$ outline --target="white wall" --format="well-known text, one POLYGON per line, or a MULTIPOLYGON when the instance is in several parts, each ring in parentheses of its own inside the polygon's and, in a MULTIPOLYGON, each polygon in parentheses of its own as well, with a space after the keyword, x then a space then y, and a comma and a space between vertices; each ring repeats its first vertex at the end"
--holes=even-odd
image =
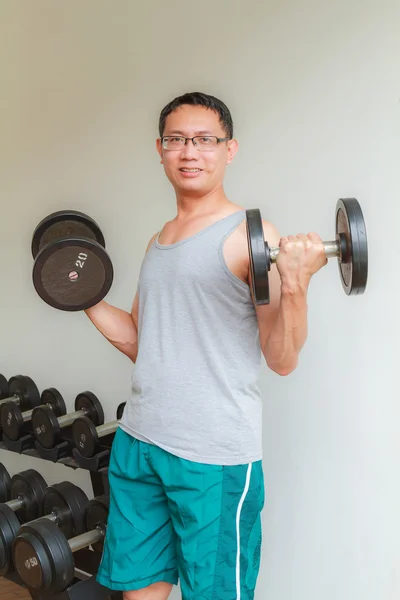
MULTIPOLYGON (((105 404, 107 418, 112 418, 117 404, 127 398, 131 368, 129 361, 108 345, 82 314, 67 314, 51 309, 36 296, 31 283, 30 235, 38 221, 49 212, 69 207, 89 213, 102 225, 115 268, 115 281, 107 300, 129 310, 146 242, 174 212, 174 198, 154 149, 159 111, 171 98, 185 91, 201 90, 220 96, 232 109, 241 150, 228 171, 226 188, 230 198, 249 207, 258 207, 284 234, 315 230, 328 240, 334 233, 334 206, 340 196, 356 196, 361 202, 366 219, 370 253, 370 277, 366 295, 349 299, 342 290, 333 260, 313 281, 309 299, 310 317, 309 338, 297 372, 283 379, 264 368, 259 379, 265 397, 264 434, 266 493, 262 563, 257 600, 398 600, 400 592, 400 452, 398 383, 399 293, 397 258, 398 253, 400 129, 400 5, 396 0, 276 1, 205 0, 201 2, 104 0, 29 1, 3 0, 0 5, 0 164, 2 276, 0 370, 8 377, 16 373, 30 374, 41 389, 54 384, 71 403, 77 392, 91 388, 105 404)), ((0 458, 13 472, 39 462, 0 452, 0 458)), ((51 479, 64 476, 63 467, 39 463, 51 479)), ((77 472, 73 476, 87 486, 87 473, 77 472)))

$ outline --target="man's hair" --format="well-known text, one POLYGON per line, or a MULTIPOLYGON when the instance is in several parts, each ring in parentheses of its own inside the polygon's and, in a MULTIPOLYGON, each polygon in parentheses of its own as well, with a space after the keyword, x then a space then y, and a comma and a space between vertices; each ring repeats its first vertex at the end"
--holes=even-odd
POLYGON ((162 109, 159 120, 159 134, 161 138, 164 133, 165 125, 168 115, 182 105, 202 106, 212 110, 218 114, 220 123, 229 139, 232 139, 233 135, 233 122, 231 114, 227 106, 220 100, 214 96, 199 92, 193 92, 191 93, 186 93, 177 97, 170 102, 162 109))

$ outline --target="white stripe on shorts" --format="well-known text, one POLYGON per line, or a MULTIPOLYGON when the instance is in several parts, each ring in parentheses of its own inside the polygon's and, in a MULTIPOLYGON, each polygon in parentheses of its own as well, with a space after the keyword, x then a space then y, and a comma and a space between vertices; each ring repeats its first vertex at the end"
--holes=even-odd
POLYGON ((240 600, 241 596, 240 564, 240 555, 241 557, 240 548, 240 520, 242 508, 244 502, 249 489, 250 484, 250 480, 252 468, 251 462, 248 466, 245 485, 244 490, 239 503, 237 511, 236 521, 237 543, 237 549, 236 572, 236 589, 237 591, 236 600, 240 600))

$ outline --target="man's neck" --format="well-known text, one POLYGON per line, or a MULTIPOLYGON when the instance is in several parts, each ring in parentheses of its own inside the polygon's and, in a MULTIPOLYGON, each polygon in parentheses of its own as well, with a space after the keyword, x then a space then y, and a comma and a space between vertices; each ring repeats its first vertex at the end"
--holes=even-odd
POLYGON ((235 205, 227 198, 223 188, 220 188, 212 192, 202 196, 187 195, 181 194, 176 194, 177 204, 177 219, 194 219, 203 215, 215 214, 222 213, 235 205))

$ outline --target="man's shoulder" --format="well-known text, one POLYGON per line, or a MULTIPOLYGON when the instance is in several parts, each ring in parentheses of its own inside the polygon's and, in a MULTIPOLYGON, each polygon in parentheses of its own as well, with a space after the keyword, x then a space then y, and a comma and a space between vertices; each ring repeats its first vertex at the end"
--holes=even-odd
POLYGON ((146 249, 146 253, 147 253, 153 244, 156 240, 160 232, 158 230, 152 237, 149 242, 146 249))

